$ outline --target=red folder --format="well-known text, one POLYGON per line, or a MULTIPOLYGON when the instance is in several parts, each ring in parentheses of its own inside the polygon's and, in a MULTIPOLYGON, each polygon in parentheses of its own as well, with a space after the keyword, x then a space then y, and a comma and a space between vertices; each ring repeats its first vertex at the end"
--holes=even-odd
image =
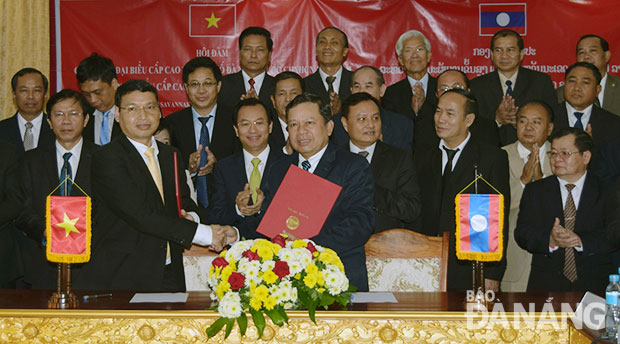
POLYGON ((279 187, 271 203, 258 227, 257 232, 272 238, 286 230, 299 238, 311 238, 318 235, 337 198, 341 191, 342 187, 327 180, 301 169, 295 165, 291 165, 279 187))

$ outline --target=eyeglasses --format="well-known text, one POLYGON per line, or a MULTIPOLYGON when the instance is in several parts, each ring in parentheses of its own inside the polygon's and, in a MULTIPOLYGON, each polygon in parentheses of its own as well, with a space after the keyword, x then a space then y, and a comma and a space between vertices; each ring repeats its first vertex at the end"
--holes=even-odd
POLYGON ((572 155, 577 154, 582 152, 577 151, 573 152, 565 151, 555 152, 557 151, 549 151, 551 152, 546 152, 551 159, 556 159, 559 157, 561 157, 563 159, 567 159, 571 157, 572 155))
POLYGON ((193 81, 192 83, 186 84, 189 89, 195 90, 199 89, 201 86, 205 88, 210 88, 218 84, 214 81, 205 81, 201 83, 196 81, 193 81))
POLYGON ((247 121, 243 121, 237 124, 237 127, 240 129, 249 129, 251 125, 253 125, 258 128, 264 128, 267 124, 268 123, 263 120, 247 121))
POLYGON ((56 118, 54 119, 61 118, 65 118, 74 119, 80 116, 84 113, 76 111, 72 111, 67 113, 63 112, 56 112, 51 114, 51 117, 56 118))
POLYGON ((141 109, 146 113, 152 114, 157 113, 159 109, 158 105, 152 104, 148 104, 146 105, 140 106, 134 105, 130 105, 126 107, 120 107, 120 109, 125 110, 130 114, 135 114, 141 109))

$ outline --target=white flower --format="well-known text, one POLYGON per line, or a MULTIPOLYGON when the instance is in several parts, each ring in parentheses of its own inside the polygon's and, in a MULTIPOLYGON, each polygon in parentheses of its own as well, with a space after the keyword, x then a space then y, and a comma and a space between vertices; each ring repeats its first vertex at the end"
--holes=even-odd
POLYGON ((325 281, 325 284, 328 290, 331 295, 336 295, 346 291, 348 288, 349 283, 348 279, 345 274, 340 271, 336 266, 330 265, 327 269, 321 272, 325 281))
POLYGON ((240 316, 243 310, 242 308, 241 301, 239 294, 235 292, 229 291, 224 296, 219 302, 218 308, 218 312, 222 317, 229 318, 236 318, 240 316))
POLYGON ((273 269, 275 265, 275 262, 272 260, 267 260, 262 263, 261 270, 263 272, 265 272, 273 269))
POLYGON ((225 257, 229 262, 232 258, 232 260, 238 261, 242 258, 242 253, 251 248, 254 243, 255 240, 243 240, 245 241, 240 241, 236 243, 226 252, 225 257))

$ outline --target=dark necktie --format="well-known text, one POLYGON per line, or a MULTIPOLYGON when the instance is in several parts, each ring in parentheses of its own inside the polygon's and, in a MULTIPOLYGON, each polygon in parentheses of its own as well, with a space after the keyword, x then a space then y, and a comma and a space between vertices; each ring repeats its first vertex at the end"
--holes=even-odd
POLYGON ((456 154, 459 150, 458 148, 453 150, 443 146, 444 151, 445 150, 448 159, 443 171, 442 182, 442 195, 445 190, 449 179, 451 174, 452 174, 452 167, 454 158, 456 154))
MULTIPOLYGON (((572 191, 575 186, 574 184, 566 184, 565 186, 568 191, 568 194, 565 206, 564 207, 564 227, 568 230, 572 232, 574 229, 576 217, 576 207, 572 195, 572 191)), ((563 270, 563 274, 570 282, 574 282, 577 278, 576 264, 575 261, 574 248, 570 247, 571 248, 565 248, 565 257, 563 270)))
POLYGON ((302 167, 305 171, 309 171, 309 170, 311 167, 311 165, 309 161, 308 160, 304 160, 302 163, 302 167))
POLYGON ((249 82, 250 87, 250 91, 253 90, 255 90, 254 84, 255 86, 255 80, 252 78, 250 78, 248 82, 249 82))
POLYGON ((576 121, 574 126, 575 128, 584 129, 583 123, 582 123, 581 119, 584 114, 583 112, 574 112, 574 116, 576 117, 576 121))
POLYGON ((369 152, 365 151, 362 151, 358 152, 358 155, 363 156, 361 157, 367 158, 367 157, 369 154, 369 152))
POLYGON ((328 94, 332 94, 330 93, 334 92, 333 82, 335 81, 336 77, 332 76, 328 76, 326 79, 326 81, 328 85, 328 94))
MULTIPOLYGON (((207 164, 207 153, 204 149, 210 145, 210 139, 208 130, 207 123, 212 116, 205 117, 198 117, 198 119, 201 123, 201 128, 199 141, 199 145, 202 145, 202 150, 200 156, 200 161, 199 168, 207 164)), ((205 208, 208 206, 207 187, 206 175, 204 176, 198 176, 196 181, 197 197, 200 205, 205 208)))
POLYGON ((71 165, 69 161, 73 153, 68 152, 63 155, 63 166, 61 170, 60 180, 64 183, 61 188, 61 196, 69 196, 71 193, 72 182, 67 178, 72 178, 72 170, 71 165))
POLYGON ((508 95, 512 97, 513 95, 512 81, 508 80, 505 82, 507 86, 506 93, 506 95, 508 95))

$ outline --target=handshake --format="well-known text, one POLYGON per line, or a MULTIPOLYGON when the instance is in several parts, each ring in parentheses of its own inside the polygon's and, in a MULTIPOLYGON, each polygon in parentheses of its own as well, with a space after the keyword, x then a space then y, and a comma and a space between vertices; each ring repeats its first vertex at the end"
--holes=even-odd
POLYGON ((238 237, 237 230, 230 226, 225 226, 213 224, 209 226, 211 226, 212 232, 212 244, 208 247, 212 250, 218 252, 222 251, 225 247, 225 246, 233 243, 237 241, 238 237))

